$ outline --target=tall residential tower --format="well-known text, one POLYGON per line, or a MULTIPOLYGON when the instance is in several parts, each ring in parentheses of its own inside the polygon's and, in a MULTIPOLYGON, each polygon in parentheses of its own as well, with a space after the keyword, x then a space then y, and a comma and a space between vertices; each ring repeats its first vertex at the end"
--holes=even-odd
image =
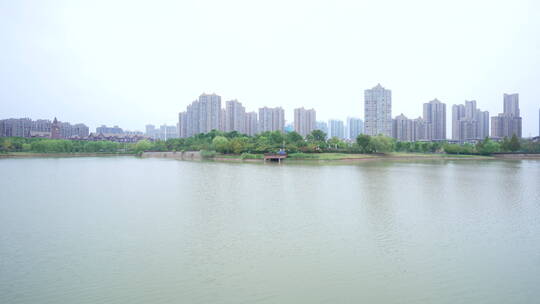
POLYGON ((294 130, 298 133, 304 137, 311 132, 316 129, 316 111, 313 109, 306 109, 302 108, 298 108, 294 110, 294 130))
POLYGON ((427 103, 424 103, 423 108, 423 117, 425 121, 431 125, 431 130, 429 135, 429 139, 434 140, 446 140, 446 105, 438 100, 435 99, 427 103))
POLYGON ((491 135, 496 138, 511 137, 515 134, 519 139, 522 135, 522 118, 518 115, 520 115, 519 103, 519 94, 504 94, 503 98, 504 104, 504 112, 499 114, 491 118, 491 135))
POLYGON ((364 103, 365 123, 364 128, 367 135, 375 136, 381 134, 387 136, 392 136, 392 124, 391 109, 392 105, 391 96, 391 90, 384 89, 379 83, 378 85, 371 89, 365 90, 364 95, 364 103))
POLYGON ((284 131, 285 120, 284 116, 284 112, 283 108, 279 107, 273 108, 264 107, 259 109, 259 120, 258 131, 259 133, 267 131, 284 131))

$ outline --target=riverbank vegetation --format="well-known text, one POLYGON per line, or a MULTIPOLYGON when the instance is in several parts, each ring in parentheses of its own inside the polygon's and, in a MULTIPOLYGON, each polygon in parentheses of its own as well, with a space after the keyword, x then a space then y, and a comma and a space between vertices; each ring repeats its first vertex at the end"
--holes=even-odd
POLYGON ((316 130, 304 137, 295 132, 283 133, 278 131, 261 133, 254 136, 243 135, 235 131, 231 132, 214 131, 204 134, 199 134, 192 137, 171 139, 164 141, 159 140, 155 141, 143 140, 136 143, 122 143, 106 141, 90 141, 32 138, 0 138, 0 153, 13 152, 56 153, 106 153, 139 154, 144 151, 202 151, 205 158, 211 158, 216 156, 235 155, 243 159, 255 159, 262 158, 262 154, 276 152, 283 148, 288 152, 291 158, 318 159, 325 158, 314 154, 334 153, 329 158, 347 158, 349 154, 360 155, 370 155, 395 152, 406 153, 422 153, 426 154, 441 153, 456 155, 488 155, 511 152, 520 153, 540 153, 540 143, 513 137, 497 142, 487 138, 475 144, 455 144, 444 142, 401 142, 389 137, 381 135, 377 136, 359 135, 354 142, 347 142, 335 137, 326 140, 326 134, 320 130, 316 130))
POLYGON ((99 153, 114 154, 133 153, 133 144, 126 144, 108 141, 86 141, 72 140, 54 139, 32 138, 9 137, 9 138, 4 137, 0 139, 0 153, 18 152, 33 153, 99 153))

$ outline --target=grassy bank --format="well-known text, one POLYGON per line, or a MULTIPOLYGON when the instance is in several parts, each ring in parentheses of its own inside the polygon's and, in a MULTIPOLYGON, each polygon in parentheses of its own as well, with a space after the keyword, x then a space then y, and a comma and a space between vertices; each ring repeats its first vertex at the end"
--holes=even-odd
MULTIPOLYGON (((390 160, 423 159, 494 159, 490 156, 472 155, 449 154, 441 153, 417 153, 395 152, 390 153, 366 154, 332 153, 290 153, 285 161, 351 161, 374 160, 390 160)), ((216 154, 213 160, 222 161, 263 160, 263 154, 251 154, 245 153, 243 154, 216 154)))
MULTIPOLYGON (((340 161, 347 162, 377 160, 408 160, 451 159, 495 159, 501 157, 474 155, 436 153, 418 153, 396 152, 388 153, 361 154, 345 153, 290 153, 284 162, 311 161, 340 161)), ((93 157, 116 156, 133 156, 136 154, 130 153, 112 153, 108 152, 86 153, 48 153, 26 152, 10 152, 8 153, 0 153, 0 158, 20 158, 43 157, 93 157)), ((236 162, 249 161, 263 161, 264 154, 241 153, 243 154, 222 154, 211 151, 207 151, 207 156, 202 158, 218 161, 232 161, 236 162)), ((526 155, 515 155, 511 159, 531 159, 526 155)))
POLYGON ((476 155, 459 155, 440 153, 417 153, 395 152, 390 153, 368 154, 356 154, 334 153, 314 153, 310 154, 300 153, 291 154, 288 159, 297 160, 319 160, 324 161, 341 160, 345 161, 364 160, 387 159, 491 159, 493 157, 476 155))

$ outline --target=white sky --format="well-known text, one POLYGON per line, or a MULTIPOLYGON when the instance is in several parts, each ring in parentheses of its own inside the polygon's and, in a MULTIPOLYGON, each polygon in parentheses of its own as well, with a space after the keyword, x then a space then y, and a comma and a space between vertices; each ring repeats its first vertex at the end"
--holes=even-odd
POLYGON ((538 134, 540 99, 540 1, 460 1, 312 1, 75 1, 44 1, 0 0, 0 117, 58 118, 72 123, 83 122, 93 129, 100 124, 118 125, 126 129, 144 130, 144 124, 176 124, 178 112, 203 92, 220 94, 223 100, 238 99, 249 111, 264 106, 284 106, 287 120, 291 121, 294 107, 316 108, 318 120, 356 116, 363 118, 363 91, 379 83, 393 91, 393 117, 402 113, 411 118, 421 116, 422 104, 436 97, 447 104, 447 134, 451 134, 451 105, 473 99, 492 116, 502 111, 502 93, 519 93, 524 136, 538 134))

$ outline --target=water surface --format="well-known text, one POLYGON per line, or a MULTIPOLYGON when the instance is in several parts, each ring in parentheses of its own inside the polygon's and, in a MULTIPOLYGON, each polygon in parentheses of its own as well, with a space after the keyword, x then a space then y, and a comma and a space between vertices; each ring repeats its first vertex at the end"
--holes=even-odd
POLYGON ((540 161, 447 161, 391 162, 379 161, 342 165, 275 165, 193 162, 125 157, 102 158, 2 159, 0 166, 0 303, 476 303, 535 303, 540 296, 540 161))

